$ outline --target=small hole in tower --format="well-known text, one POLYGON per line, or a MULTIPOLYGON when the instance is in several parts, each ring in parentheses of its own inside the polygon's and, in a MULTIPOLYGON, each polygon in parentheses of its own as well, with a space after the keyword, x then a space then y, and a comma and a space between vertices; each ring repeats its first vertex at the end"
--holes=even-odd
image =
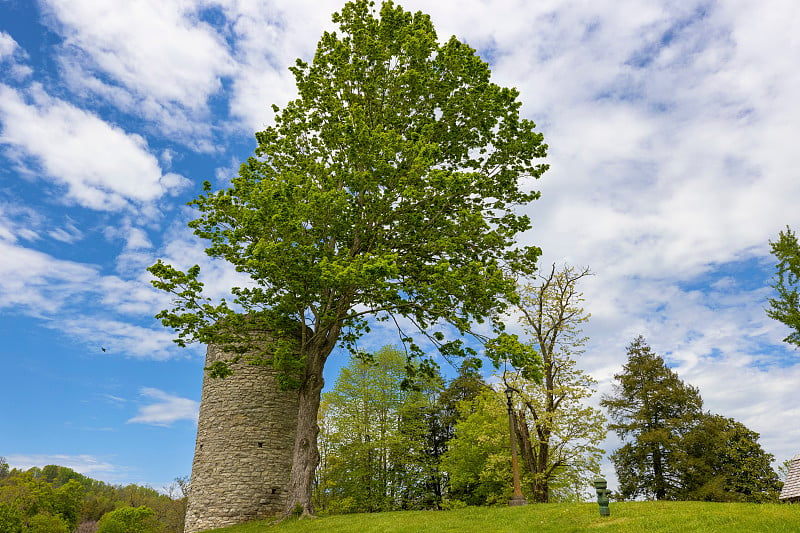
POLYGON ((277 490, 276 488, 272 488, 271 491, 272 494, 276 494, 277 490))
POLYGON ((261 448, 263 447, 263 442, 258 442, 258 447, 261 448))

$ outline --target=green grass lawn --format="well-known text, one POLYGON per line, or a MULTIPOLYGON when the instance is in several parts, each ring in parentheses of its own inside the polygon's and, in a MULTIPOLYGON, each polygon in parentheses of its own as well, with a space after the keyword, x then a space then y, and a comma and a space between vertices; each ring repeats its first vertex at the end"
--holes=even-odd
POLYGON ((214 530, 219 533, 303 533, 307 532, 360 533, 409 532, 435 533, 556 532, 561 533, 591 531, 640 533, 645 532, 703 532, 724 533, 777 532, 800 533, 800 505, 685 502, 635 502, 617 503, 611 502, 611 517, 600 517, 597 504, 538 504, 521 507, 471 507, 449 511, 413 511, 327 516, 314 519, 292 520, 273 526, 266 522, 258 522, 214 530))

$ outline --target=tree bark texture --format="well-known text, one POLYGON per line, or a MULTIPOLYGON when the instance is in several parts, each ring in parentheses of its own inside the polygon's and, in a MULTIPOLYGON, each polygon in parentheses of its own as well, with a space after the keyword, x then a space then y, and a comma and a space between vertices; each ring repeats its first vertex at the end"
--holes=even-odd
POLYGON ((533 502, 538 503, 549 503, 549 483, 550 473, 547 467, 547 463, 549 459, 549 442, 537 442, 535 446, 531 439, 524 411, 520 410, 515 416, 516 426, 516 433, 520 444, 521 454, 531 476, 530 488, 533 502))
POLYGON ((306 377, 299 391, 299 403, 297 425, 292 464, 288 489, 288 495, 284 517, 296 514, 303 516, 313 516, 314 512, 313 501, 313 477, 320 460, 318 441, 319 427, 317 421, 321 398, 321 393, 324 383, 322 372, 326 357, 319 354, 309 354, 306 377))

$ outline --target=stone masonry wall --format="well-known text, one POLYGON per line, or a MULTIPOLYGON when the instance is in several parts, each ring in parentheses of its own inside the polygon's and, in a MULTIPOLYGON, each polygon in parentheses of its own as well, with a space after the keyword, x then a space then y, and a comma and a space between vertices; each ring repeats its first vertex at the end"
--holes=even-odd
MULTIPOLYGON (((298 410, 298 396, 296 391, 281 391, 278 387, 273 369, 269 366, 255 366, 242 362, 233 366, 234 374, 223 379, 204 377, 185 528, 185 533, 191 533, 268 517, 282 511, 286 500, 298 410)), ((211 345, 207 350, 206 367, 217 360, 228 358, 218 347, 211 345)))

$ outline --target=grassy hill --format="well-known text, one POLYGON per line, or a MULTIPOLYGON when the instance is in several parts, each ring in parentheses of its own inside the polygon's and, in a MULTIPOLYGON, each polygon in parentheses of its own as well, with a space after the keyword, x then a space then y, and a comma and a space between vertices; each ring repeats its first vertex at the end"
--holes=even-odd
POLYGON ((239 526, 213 530, 217 533, 304 533, 308 532, 343 533, 394 533, 409 532, 432 533, 479 533, 546 532, 561 533, 590 531, 639 533, 646 532, 702 532, 725 533, 777 532, 800 533, 800 505, 685 502, 637 502, 611 503, 611 517, 600 517, 597 504, 540 504, 521 507, 472 507, 449 511, 412 511, 328 516, 311 520, 289 521, 273 526, 266 522, 255 522, 239 526))

